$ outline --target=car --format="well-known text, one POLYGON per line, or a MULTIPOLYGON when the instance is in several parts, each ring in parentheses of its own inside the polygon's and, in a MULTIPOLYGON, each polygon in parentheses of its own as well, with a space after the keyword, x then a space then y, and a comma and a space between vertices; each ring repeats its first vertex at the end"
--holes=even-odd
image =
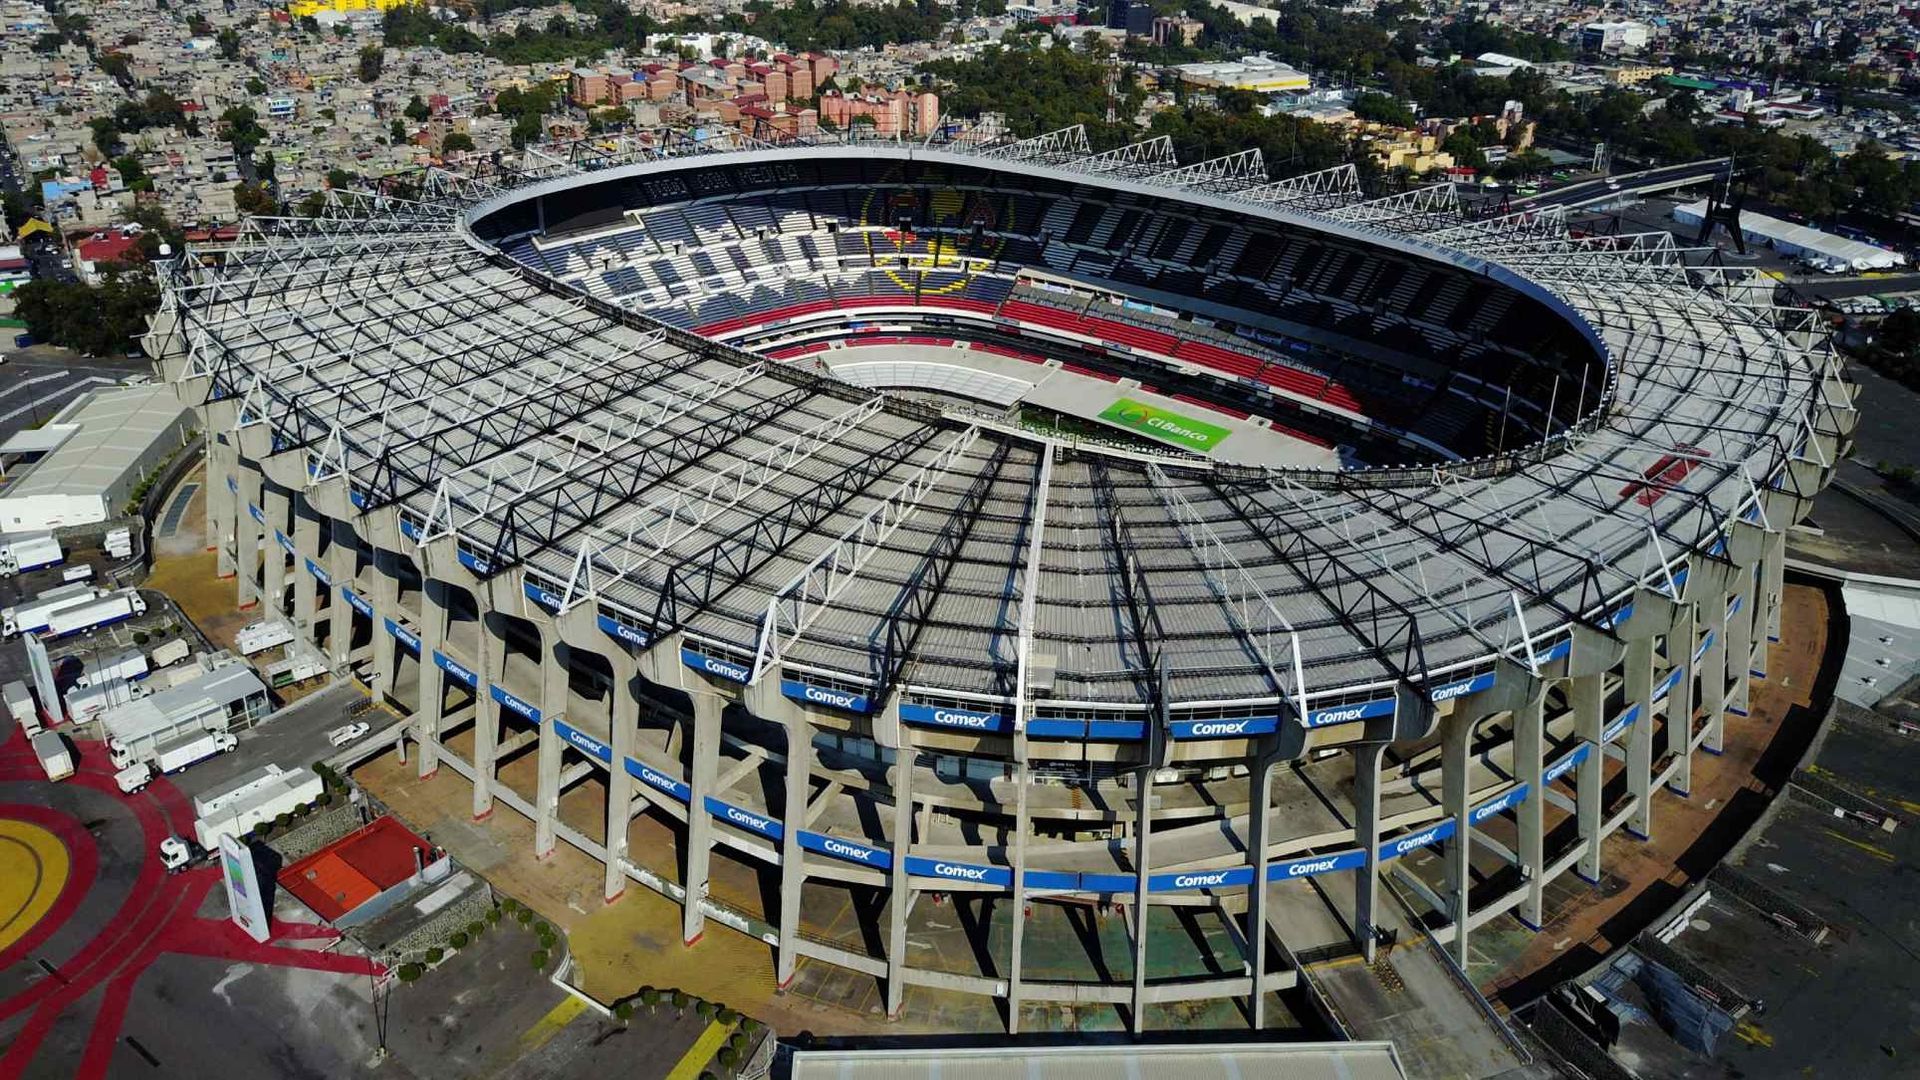
POLYGON ((328 739, 331 745, 335 747, 344 746, 366 735, 370 729, 370 725, 365 722, 354 722, 335 729, 328 733, 328 739))

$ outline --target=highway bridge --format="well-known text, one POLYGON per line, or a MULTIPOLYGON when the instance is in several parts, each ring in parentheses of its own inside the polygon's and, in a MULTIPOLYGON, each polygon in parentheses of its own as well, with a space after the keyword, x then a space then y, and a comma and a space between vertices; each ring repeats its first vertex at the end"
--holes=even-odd
POLYGON ((1646 195, 1710 183, 1722 183, 1731 175, 1731 159, 1723 157, 1661 167, 1571 184, 1510 201, 1514 210, 1559 206, 1571 209, 1601 203, 1627 194, 1646 195))

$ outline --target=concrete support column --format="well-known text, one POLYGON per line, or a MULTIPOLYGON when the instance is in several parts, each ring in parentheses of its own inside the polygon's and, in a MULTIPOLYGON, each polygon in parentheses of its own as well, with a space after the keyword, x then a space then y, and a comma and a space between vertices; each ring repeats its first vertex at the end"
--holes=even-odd
POLYGON ((1008 1004, 1009 1034, 1017 1034, 1024 995, 1024 939, 1027 917, 1028 899, 1026 869, 1027 838, 1031 828, 1030 788, 1032 783, 1029 742, 1024 729, 1014 734, 1015 778, 1017 785, 1015 804, 1015 832, 1012 844, 1013 882, 1012 905, 1013 922, 1010 957, 1008 1004))
POLYGON ((393 554, 376 549, 369 575, 369 601, 373 609, 371 636, 373 655, 371 691, 373 699, 379 701, 392 692, 397 668, 399 643, 387 632, 385 624, 388 619, 399 620, 401 615, 399 604, 399 580, 390 571, 393 554))
MULTIPOLYGON (((782 842, 779 925, 780 944, 776 956, 776 984, 781 989, 790 984, 796 971, 801 908, 804 896, 806 851, 799 843, 799 835, 806 823, 811 790, 809 781, 814 756, 812 742, 814 728, 804 709, 789 708, 785 725, 787 736, 786 769, 784 780, 784 813, 785 829, 782 842)), ((894 865, 905 864, 905 848, 896 842, 894 865)))
POLYGON ((569 698, 568 662, 565 648, 558 641, 558 635, 549 631, 541 633, 541 692, 539 702, 541 716, 537 749, 537 773, 534 854, 537 859, 546 859, 554 849, 558 804, 560 799, 561 769, 566 743, 560 738, 555 723, 564 719, 569 698))
POLYGON ((263 553, 263 591, 268 600, 264 612, 267 618, 278 619, 286 617, 285 598, 288 554, 279 541, 289 523, 291 498, 283 489, 269 487, 264 490, 265 538, 261 546, 263 553))
POLYGON ((1738 601, 1741 609, 1726 620, 1727 643, 1724 676, 1728 690, 1724 710, 1743 717, 1748 713, 1750 701, 1750 672, 1753 666, 1753 626, 1759 594, 1755 579, 1757 565, 1742 567, 1735 572, 1735 587, 1728 602, 1738 601))
POLYGON ((1516 853, 1521 871, 1527 881, 1527 892, 1517 911, 1517 918, 1531 929, 1539 930, 1543 923, 1545 873, 1544 828, 1545 789, 1544 776, 1545 733, 1544 712, 1545 683, 1535 680, 1512 711, 1514 768, 1516 779, 1527 786, 1529 797, 1516 808, 1518 848, 1516 853))
MULTIPOLYGON (((687 814, 687 846, 684 855, 683 885, 685 889, 683 916, 683 944, 692 945, 703 935, 705 916, 699 905, 707 894, 710 870, 710 853, 713 840, 711 815, 705 811, 705 798, 713 793, 717 770, 722 715, 726 702, 716 694, 697 688, 690 693, 692 707, 689 774, 690 796, 687 814)), ((782 881, 796 868, 785 862, 786 853, 797 846, 797 835, 802 822, 789 820, 784 823, 782 881)), ((673 660, 677 663, 677 646, 673 660)))
POLYGON ((1774 522, 1775 530, 1769 533, 1763 549, 1761 578, 1762 592, 1766 601, 1762 611, 1756 614, 1755 633, 1762 647, 1756 669, 1764 672, 1769 670, 1767 644, 1779 641, 1781 614, 1784 602, 1784 573, 1786 538, 1786 523, 1774 522))
POLYGON ((493 790, 496 779, 497 755, 501 723, 500 706, 492 700, 492 683, 504 669, 505 641, 487 625, 484 606, 478 618, 474 716, 473 760, 474 784, 472 814, 475 820, 482 820, 492 815, 494 799, 493 790))
POLYGON ((416 712, 416 739, 419 743, 418 774, 423 779, 437 771, 441 746, 445 693, 445 675, 431 659, 445 641, 447 616, 442 588, 429 579, 423 581, 420 625, 421 647, 418 668, 418 704, 416 712))
MULTIPOLYGON (((1137 876, 1133 899, 1134 962, 1132 994, 1130 999, 1131 1029, 1136 1035, 1144 1031, 1144 1015, 1149 959, 1148 954, 1150 881, 1152 825, 1151 809, 1153 781, 1158 755, 1149 751, 1146 764, 1137 771, 1136 791, 1137 801, 1134 829, 1132 859, 1137 876)), ((1152 735, 1160 725, 1149 723, 1150 742, 1158 742, 1152 735)))
POLYGON ((1271 883, 1267 880, 1271 857, 1271 812, 1273 776, 1279 761, 1275 739, 1270 736, 1261 739, 1253 756, 1249 758, 1247 843, 1249 867, 1253 875, 1247 891, 1245 929, 1247 968, 1252 981, 1248 1011, 1252 1029, 1257 1033, 1263 1028, 1265 1016, 1263 985, 1267 959, 1265 945, 1271 883))
MULTIPOLYGON (((886 1012, 889 1017, 898 1017, 903 1006, 905 987, 905 974, 908 964, 907 918, 913 903, 913 894, 905 863, 914 838, 913 823, 912 776, 915 753, 911 745, 895 747, 895 759, 889 769, 888 779, 894 800, 891 833, 894 858, 890 873, 890 893, 888 907, 889 930, 887 947, 886 1012)), ((1018 949, 1019 933, 1017 911, 1014 949, 1018 949)))
POLYGON ((1379 856, 1379 841, 1381 812, 1380 771, 1386 742, 1368 742, 1351 747, 1354 771, 1355 843, 1364 853, 1363 863, 1356 872, 1353 932, 1365 961, 1371 965, 1378 955, 1375 925, 1381 867, 1379 856))
POLYGON ((1573 714, 1576 733, 1587 748, 1587 754, 1579 764, 1576 773, 1577 827, 1579 835, 1587 841, 1586 850, 1575 871, 1590 884, 1597 884, 1600 876, 1602 838, 1601 833, 1605 755, 1602 739, 1606 719, 1604 711, 1605 691, 1602 675, 1583 675, 1568 680, 1568 694, 1573 714))
POLYGON ((1729 596, 1724 592, 1715 592, 1702 599, 1699 615, 1713 633, 1697 666, 1699 703, 1705 722, 1705 736, 1701 745, 1704 750, 1717 755, 1723 751, 1728 663, 1726 609, 1729 596))
POLYGON ((1667 743, 1669 750, 1677 755, 1677 767, 1668 783, 1668 788, 1681 797, 1689 797, 1691 790, 1692 738, 1695 707, 1695 680, 1692 653, 1698 634, 1696 604, 1675 604, 1673 620, 1665 641, 1667 657, 1672 668, 1681 672, 1665 700, 1667 723, 1667 743))
POLYGON ((210 546, 217 551, 217 575, 224 576, 235 573, 237 564, 227 545, 228 536, 238 536, 238 523, 236 519, 237 447, 216 433, 207 435, 207 461, 205 486, 206 531, 210 546))
POLYGON ((639 704, 636 690, 637 665, 626 647, 616 644, 607 651, 613 678, 611 697, 609 745, 611 757, 608 769, 605 846, 607 855, 603 891, 604 900, 611 904, 623 894, 628 880, 624 870, 629 851, 634 782, 624 763, 632 755, 639 715, 639 704))
POLYGON ((329 549, 326 564, 332 583, 328 590, 329 632, 329 664, 336 673, 345 671, 350 661, 355 609, 346 599, 343 590, 354 589, 358 555, 354 530, 345 521, 333 520, 332 544, 329 549))
POLYGON ((1624 662, 1624 705, 1637 713, 1635 721, 1625 732, 1626 777, 1629 792, 1637 805, 1625 827, 1631 834, 1642 840, 1650 839, 1652 816, 1651 797, 1652 735, 1654 727, 1652 692, 1653 684, 1653 636, 1644 635, 1629 639, 1624 662))
POLYGON ((237 603, 242 609, 258 603, 262 590, 260 575, 261 571, 263 526, 249 507, 261 509, 264 516, 261 476, 256 469, 243 466, 235 471, 240 494, 236 495, 235 552, 237 579, 237 603))
POLYGON ((1455 927, 1454 946, 1456 958, 1464 969, 1468 961, 1468 947, 1471 879, 1471 825, 1469 819, 1470 779, 1469 756, 1476 717, 1458 707, 1442 721, 1442 814, 1455 822, 1454 835, 1443 844, 1444 898, 1448 905, 1448 914, 1455 927))
POLYGON ((291 571, 294 584, 294 619, 297 630, 313 643, 318 643, 316 581, 305 564, 311 559, 318 563, 317 555, 320 549, 320 521, 314 517, 309 506, 309 513, 297 515, 294 522, 294 566, 291 571))

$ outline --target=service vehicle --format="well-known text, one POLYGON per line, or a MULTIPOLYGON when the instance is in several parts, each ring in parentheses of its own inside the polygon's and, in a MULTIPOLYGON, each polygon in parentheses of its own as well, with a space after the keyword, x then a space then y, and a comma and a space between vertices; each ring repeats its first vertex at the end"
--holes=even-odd
POLYGON ((333 747, 342 747, 366 735, 370 729, 370 725, 365 722, 356 722, 334 729, 328 733, 328 740, 333 747))
POLYGON ((198 733, 186 735, 156 746, 152 763, 157 772, 164 773, 175 773, 211 756, 232 751, 237 745, 236 737, 224 732, 203 731, 198 733))
POLYGON ((68 583, 91 581, 94 573, 93 568, 90 564, 84 563, 69 567, 62 572, 62 581, 68 583))
POLYGON ((145 677, 149 671, 146 656, 138 648, 122 650, 86 660, 75 684, 81 687, 97 685, 113 679, 121 679, 131 682, 145 677))
POLYGON ((154 648, 149 658, 151 669, 155 670, 167 667, 186 659, 191 653, 191 647, 184 638, 177 638, 154 648))
POLYGON ((0 535, 0 577, 8 577, 60 563, 64 560, 64 553, 52 533, 29 534, 0 535))
POLYGON ((0 635, 10 637, 21 633, 47 631, 52 614, 89 604, 104 594, 87 583, 63 585, 43 592, 33 599, 0 610, 0 635))
POLYGON ((291 624, 281 620, 264 620, 246 625, 239 630, 236 636, 235 649, 243 656, 252 656, 269 648, 291 642, 294 636, 291 624))
POLYGON ((72 776, 75 770, 73 756, 65 740, 59 733, 43 731, 31 738, 32 748, 48 780, 57 782, 72 776))
POLYGON ((144 789, 150 782, 154 774, 150 766, 143 762, 138 762, 116 771, 115 782, 122 794, 134 794, 144 789))
POLYGON ((135 589, 125 589, 104 595, 87 604, 59 610, 49 615, 45 634, 51 639, 79 633, 88 633, 108 625, 143 615, 147 610, 145 601, 135 589))
POLYGON ((3 698, 8 712, 16 722, 24 724, 31 719, 37 719, 37 710, 32 693, 24 681, 16 680, 0 685, 0 698, 3 698))

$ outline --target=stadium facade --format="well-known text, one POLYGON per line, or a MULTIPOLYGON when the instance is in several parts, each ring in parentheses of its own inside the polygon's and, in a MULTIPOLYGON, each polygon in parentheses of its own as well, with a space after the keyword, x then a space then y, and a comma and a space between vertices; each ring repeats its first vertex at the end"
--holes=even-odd
POLYGON ((603 862, 609 899, 635 880, 681 903, 688 942, 714 921, 768 941, 783 983, 803 956, 880 979, 890 1012, 914 984, 1032 1002, 1151 1003, 1245 997, 1255 1018, 1297 978, 1292 931, 1329 907, 1369 959, 1384 872, 1409 853, 1440 854, 1441 939, 1464 958, 1470 930, 1507 911, 1538 926, 1547 884, 1569 871, 1597 881, 1604 836, 1652 833, 1659 800, 1685 796, 1695 753, 1717 751, 1778 631, 1785 532, 1827 480, 1854 427, 1853 391, 1810 312, 1775 306, 1772 281, 1653 236, 1577 237, 1552 213, 1467 219, 1449 187, 1369 199, 1345 169, 1271 183, 1252 154, 1182 166, 1162 140, 1094 156, 1076 130, 1018 142, 965 130, 937 143, 596 150, 478 178, 431 173, 415 196, 341 195, 327 219, 252 223, 237 242, 174 263, 147 346, 209 431, 209 518, 244 604, 263 600, 407 711, 422 775, 447 766, 471 782, 476 817, 503 805, 533 820, 537 854, 565 842, 603 862), (943 897, 982 920, 974 960, 920 964, 909 947, 943 897), (1090 911, 1119 912, 1128 951, 1076 966, 1035 944, 1090 911), (759 917, 711 893, 718 858, 758 867, 768 883, 759 917), (560 820, 560 795, 586 783, 605 788, 604 827, 560 820), (810 904, 858 897, 854 930, 810 927, 810 904), (675 854, 631 850, 637 815, 671 825, 675 854), (529 789, 501 780, 503 761, 537 758, 529 789))

